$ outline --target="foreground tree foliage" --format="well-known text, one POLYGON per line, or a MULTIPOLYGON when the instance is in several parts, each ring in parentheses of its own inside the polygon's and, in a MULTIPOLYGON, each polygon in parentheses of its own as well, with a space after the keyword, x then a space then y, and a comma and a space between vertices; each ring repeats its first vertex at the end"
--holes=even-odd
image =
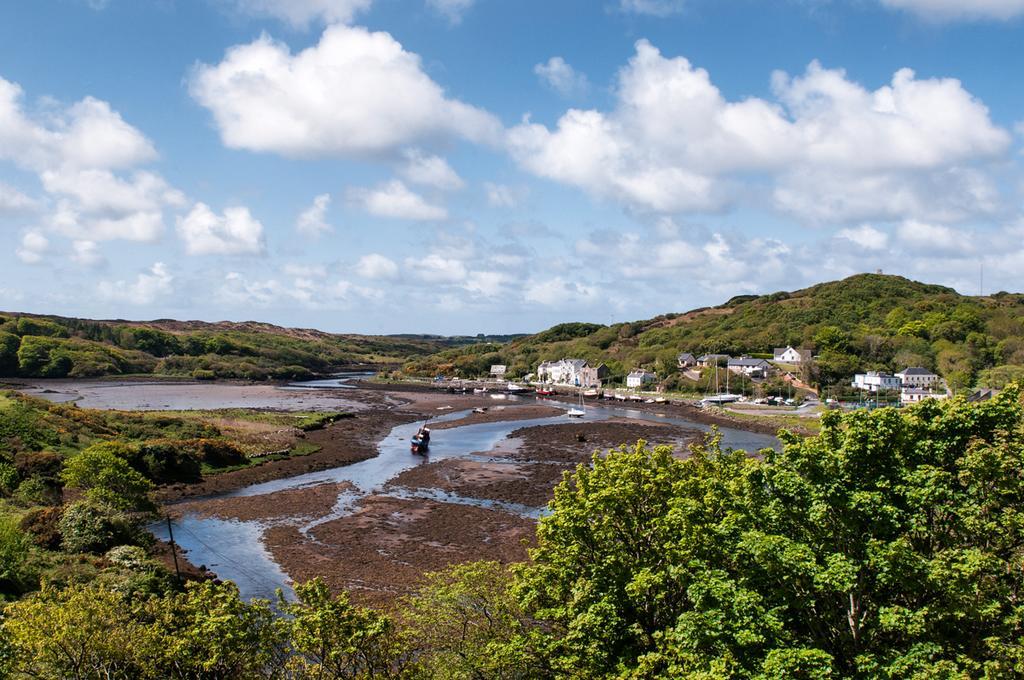
POLYGON ((680 460, 667 447, 627 446, 582 465, 558 487, 528 563, 508 567, 487 562, 461 565, 428 577, 422 589, 390 614, 359 608, 316 581, 296 588, 297 602, 281 604, 279 617, 266 602, 242 603, 232 585, 195 584, 182 593, 149 594, 99 583, 44 589, 7 607, 0 628, 0 675, 7 662, 15 677, 66 678, 550 678, 805 678, 1014 678, 1024 674, 1024 412, 1016 387, 983 404, 927 402, 907 410, 825 414, 821 435, 803 438, 783 433, 783 451, 762 451, 762 459, 722 449, 713 437, 680 460))
POLYGON ((669 449, 637 447, 599 458, 557 489, 552 514, 540 522, 538 547, 516 586, 536 619, 551 623, 549 655, 564 675, 656 677, 1019 677, 1024 671, 1021 593, 1024 586, 1024 433, 1019 395, 1015 389, 986 404, 927 402, 914 409, 825 415, 821 435, 805 439, 783 433, 783 452, 764 451, 764 462, 718 448, 716 440, 695 448, 687 460, 672 459, 669 449))

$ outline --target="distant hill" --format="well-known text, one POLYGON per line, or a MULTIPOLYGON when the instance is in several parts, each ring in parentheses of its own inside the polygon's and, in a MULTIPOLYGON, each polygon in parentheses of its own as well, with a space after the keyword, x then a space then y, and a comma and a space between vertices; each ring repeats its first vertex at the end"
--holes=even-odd
POLYGON ((615 377, 640 367, 654 371, 671 386, 679 379, 675 359, 680 352, 765 355, 780 346, 811 348, 820 356, 809 379, 825 385, 847 381, 854 371, 873 369, 897 370, 914 364, 935 369, 957 390, 981 382, 1004 382, 1007 378, 1024 373, 1024 294, 997 293, 986 297, 963 296, 949 288, 882 274, 861 274, 839 281, 823 283, 798 291, 736 297, 721 305, 610 326, 571 322, 504 344, 480 343, 409 360, 403 370, 416 375, 448 374, 483 375, 493 363, 507 364, 512 377, 532 372, 540 362, 569 356, 607 364, 615 377))
POLYGON ((400 364, 407 359, 463 344, 469 340, 439 338, 334 334, 312 329, 285 328, 261 322, 210 322, 161 319, 152 321, 94 320, 0 311, 0 377, 88 377, 134 374, 155 374, 203 378, 290 379, 309 377, 355 364, 400 364))

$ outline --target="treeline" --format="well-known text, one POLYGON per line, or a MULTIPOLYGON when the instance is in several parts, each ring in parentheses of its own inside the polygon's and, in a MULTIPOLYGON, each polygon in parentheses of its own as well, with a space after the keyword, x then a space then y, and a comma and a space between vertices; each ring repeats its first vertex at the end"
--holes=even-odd
POLYGON ((763 356, 775 347, 789 346, 812 349, 818 358, 804 378, 823 387, 849 382, 854 373, 869 370, 895 371, 915 365, 937 371, 955 391, 979 385, 997 388, 1024 377, 1024 295, 1001 292, 985 297, 962 296, 951 289, 880 274, 863 274, 797 291, 734 298, 722 306, 660 316, 650 320, 604 326, 576 323, 562 325, 504 345, 480 344, 407 361, 404 371, 417 375, 485 375, 491 364, 506 364, 513 378, 534 372, 541 361, 572 357, 608 365, 613 379, 621 379, 633 368, 644 368, 657 374, 669 388, 680 386, 676 358, 681 352, 763 356))
MULTIPOLYGON (((487 562, 461 565, 427 578, 422 588, 386 613, 353 606, 345 596, 331 597, 319 581, 297 587, 298 602, 280 605, 285 616, 275 616, 267 602, 242 603, 231 585, 195 584, 181 592, 172 584, 138 586, 119 578, 45 588, 6 607, 0 627, 0 655, 15 678, 681 678, 707 680, 714 678, 1016 678, 1024 674, 1024 410, 1015 387, 988 403, 928 401, 908 409, 826 413, 820 435, 804 438, 782 433, 783 451, 761 451, 762 458, 720 448, 713 437, 680 460, 667 447, 648 448, 643 442, 595 457, 558 486, 527 563, 507 567, 487 562)), ((124 570, 124 556, 107 556, 124 570)))
POLYGON ((310 378, 355 363, 401 362, 411 356, 435 351, 444 346, 442 342, 421 339, 334 335, 312 332, 294 332, 265 325, 249 329, 166 330, 158 327, 57 317, 0 316, 0 376, 72 378, 133 374, 156 374, 193 377, 199 379, 232 378, 253 380, 310 378))

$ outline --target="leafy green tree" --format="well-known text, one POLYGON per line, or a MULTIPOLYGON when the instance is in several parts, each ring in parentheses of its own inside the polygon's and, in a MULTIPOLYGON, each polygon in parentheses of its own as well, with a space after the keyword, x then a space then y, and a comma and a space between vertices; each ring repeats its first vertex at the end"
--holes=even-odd
POLYGON ((557 488, 550 515, 541 520, 531 563, 522 569, 516 588, 553 672, 583 677, 774 678, 1018 677, 1024 670, 1024 607, 1016 595, 1024 590, 1024 410, 1013 387, 994 400, 980 404, 930 401, 908 409, 824 414, 821 434, 807 439, 783 433, 783 451, 762 451, 763 461, 718 448, 716 440, 693 448, 687 460, 673 458, 670 451, 639 446, 597 457, 557 488))
POLYGON ((285 624, 292 653, 287 663, 289 672, 300 678, 332 678, 343 679, 399 677, 401 664, 401 645, 394 623, 386 614, 352 605, 344 593, 333 597, 322 580, 316 579, 296 586, 295 590, 298 601, 291 603, 281 600, 281 611, 289 617, 285 624))
POLYGON ((154 627, 164 637, 159 646, 148 651, 147 657, 154 677, 199 678, 206 680, 227 680, 273 676, 275 671, 283 665, 283 653, 287 639, 284 627, 266 600, 242 601, 233 583, 218 584, 205 581, 189 583, 185 591, 152 601, 149 614, 152 618, 154 627))
POLYGON ((147 495, 151 485, 149 481, 129 464, 127 460, 117 453, 126 445, 115 442, 104 442, 90 447, 66 461, 61 476, 67 486, 84 490, 88 498, 105 503, 122 510, 151 510, 153 506, 147 495))
POLYGON ((543 663, 531 646, 530 622, 512 593, 513 577, 508 567, 494 562, 473 562, 454 566, 429 576, 425 584, 403 604, 400 615, 408 642, 415 652, 421 675, 442 680, 468 680, 478 678, 523 678, 542 673, 543 663))
POLYGON ((0 332, 0 375, 8 376, 16 374, 18 366, 18 350, 21 342, 19 337, 11 333, 4 332, 0 332))
POLYGON ((65 589, 48 587, 9 606, 0 622, 0 628, 10 646, 14 672, 23 677, 87 680, 101 678, 124 679, 148 677, 135 657, 140 648, 145 648, 151 635, 140 621, 141 617, 138 608, 120 594, 110 590, 82 585, 72 585, 65 589))

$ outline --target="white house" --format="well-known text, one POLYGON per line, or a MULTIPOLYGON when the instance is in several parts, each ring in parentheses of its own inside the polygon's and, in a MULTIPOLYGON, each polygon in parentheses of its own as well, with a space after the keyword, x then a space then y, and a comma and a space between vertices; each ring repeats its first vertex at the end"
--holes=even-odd
POLYGON ((767 360, 747 357, 730 358, 727 364, 728 370, 754 378, 767 377, 768 373, 771 368, 771 364, 767 360))
POLYGON ((703 367, 708 367, 727 362, 730 358, 729 355, 709 353, 710 354, 705 354, 697 358, 697 365, 703 367))
POLYGON ((586 360, 578 359, 562 359, 558 361, 544 361, 537 368, 537 378, 539 382, 565 385, 591 387, 600 385, 600 378, 607 376, 607 368, 602 365, 597 367, 591 367, 586 360))
POLYGON ((925 388, 915 387, 905 387, 901 389, 900 398, 901 405, 907 405, 916 403, 930 398, 940 400, 948 398, 945 392, 934 393, 925 388))
POLYGON ((678 366, 681 370, 687 368, 697 365, 697 360, 692 353, 679 353, 677 358, 678 366))
POLYGON ((895 374, 896 377, 900 378, 903 388, 930 388, 937 386, 941 383, 941 377, 926 369, 919 367, 908 367, 895 374))
POLYGON ((491 375, 497 378, 503 378, 507 370, 506 365, 492 365, 490 368, 490 375, 491 375))
POLYGON ((811 351, 806 349, 796 349, 790 346, 782 348, 774 348, 773 359, 777 362, 795 364, 801 364, 811 359, 811 351))
POLYGON ((870 371, 864 374, 856 374, 851 386, 855 388, 873 393, 875 392, 900 389, 901 383, 899 377, 882 372, 874 371, 870 371))
POLYGON ((627 375, 626 384, 628 388, 641 388, 645 385, 656 382, 657 378, 655 374, 642 370, 634 370, 627 375))

